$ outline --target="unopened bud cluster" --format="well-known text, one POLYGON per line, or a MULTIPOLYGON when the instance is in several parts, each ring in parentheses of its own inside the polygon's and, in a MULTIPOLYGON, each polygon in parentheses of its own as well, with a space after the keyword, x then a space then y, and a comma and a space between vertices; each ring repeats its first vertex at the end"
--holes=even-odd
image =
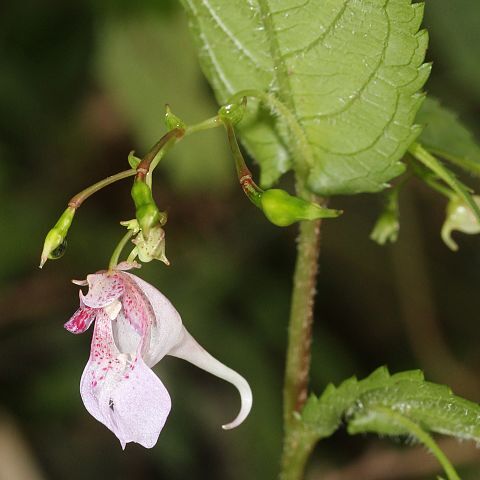
POLYGON ((227 132, 228 140, 235 162, 238 177, 241 187, 251 202, 261 209, 269 221, 278 226, 285 227, 299 221, 309 221, 324 218, 334 218, 341 214, 341 211, 326 208, 317 203, 292 195, 278 188, 263 190, 255 183, 242 155, 235 136, 234 126, 242 120, 246 109, 246 98, 239 103, 232 103, 222 106, 216 116, 196 125, 188 126, 166 106, 165 121, 168 131, 143 158, 136 157, 133 151, 127 156, 131 169, 103 180, 76 195, 55 225, 46 236, 41 259, 41 266, 49 259, 59 258, 65 249, 67 233, 76 210, 84 200, 97 191, 115 181, 131 176, 135 176, 131 191, 131 195, 135 208, 135 219, 120 223, 127 227, 128 232, 114 252, 109 269, 116 265, 118 255, 130 239, 134 246, 128 258, 129 263, 137 258, 142 262, 148 262, 155 259, 170 265, 165 253, 165 234, 164 227, 167 221, 167 214, 159 209, 152 195, 152 172, 160 160, 175 143, 186 135, 199 131, 223 125, 227 132))

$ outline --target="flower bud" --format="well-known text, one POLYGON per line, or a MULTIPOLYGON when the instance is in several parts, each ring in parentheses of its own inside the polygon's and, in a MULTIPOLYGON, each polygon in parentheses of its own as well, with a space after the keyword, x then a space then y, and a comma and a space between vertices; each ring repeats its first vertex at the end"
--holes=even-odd
POLYGON ((266 217, 274 224, 278 226, 288 226, 298 221, 305 220, 314 220, 322 218, 331 218, 338 217, 343 211, 329 209, 295 196, 290 195, 286 191, 279 189, 269 189, 262 193, 260 203, 260 205, 266 217))
MULTIPOLYGON (((469 206, 462 200, 458 197, 454 197, 448 203, 446 211, 446 218, 441 230, 441 236, 446 245, 452 250, 454 251, 458 250, 458 246, 451 236, 452 230, 457 230, 469 234, 475 234, 480 233, 480 224, 469 206)), ((480 196, 472 196, 475 203, 480 206, 480 196)))
POLYGON ((379 217, 370 235, 370 239, 374 241, 380 245, 385 245, 385 243, 389 242, 393 243, 397 240, 400 227, 398 216, 397 212, 390 209, 386 209, 379 217))
POLYGON ((57 259, 64 255, 66 247, 66 237, 75 213, 75 208, 71 207, 67 207, 58 220, 55 225, 48 233, 45 239, 40 262, 40 267, 41 269, 47 260, 48 259, 57 259))
POLYGON ((150 187, 144 181, 135 181, 132 188, 131 194, 135 204, 136 210, 136 218, 145 238, 149 238, 150 229, 157 225, 165 225, 167 216, 164 212, 160 212, 154 201, 150 187))
POLYGON ((240 104, 236 103, 228 104, 229 105, 224 105, 219 109, 218 114, 221 119, 225 119, 229 121, 233 126, 242 120, 245 111, 246 105, 246 100, 244 96, 244 100, 240 104))

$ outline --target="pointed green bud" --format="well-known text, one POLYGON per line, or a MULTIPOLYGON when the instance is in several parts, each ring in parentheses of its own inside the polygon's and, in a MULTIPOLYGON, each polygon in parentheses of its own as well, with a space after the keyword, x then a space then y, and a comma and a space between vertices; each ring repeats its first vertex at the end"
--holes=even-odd
POLYGON ((374 241, 380 245, 384 245, 388 242, 395 243, 398 237, 400 227, 398 215, 396 211, 390 209, 386 209, 378 218, 370 235, 370 239, 374 241))
POLYGON ((132 169, 136 169, 140 163, 141 161, 141 159, 135 156, 135 151, 132 150, 129 154, 128 157, 128 162, 132 169))
POLYGON ((218 114, 221 119, 225 119, 229 121, 233 126, 242 120, 246 107, 246 98, 244 97, 243 101, 239 104, 240 103, 235 103, 224 105, 219 109, 218 114))
POLYGON ((322 218, 331 218, 338 217, 343 211, 329 209, 295 196, 290 195, 286 191, 279 189, 269 189, 262 193, 260 203, 262 209, 266 217, 274 224, 278 226, 288 226, 298 221, 305 220, 314 220, 322 218))
POLYGON ((45 239, 39 267, 42 268, 47 259, 58 259, 65 253, 66 245, 66 236, 73 220, 75 209, 72 207, 66 207, 68 208, 64 211, 55 225, 48 233, 45 239))
POLYGON ((185 130, 186 128, 186 124, 178 117, 174 114, 172 112, 169 105, 168 104, 166 105, 165 122, 166 126, 168 130, 172 130, 176 128, 179 128, 185 130))
POLYGON ((154 201, 150 187, 145 182, 136 180, 133 185, 131 192, 132 197, 134 201, 136 209, 136 218, 141 229, 145 237, 148 238, 152 228, 157 225, 165 225, 167 218, 166 212, 160 212, 154 201))
POLYGON ((136 245, 136 252, 140 261, 143 262, 149 262, 155 259, 163 262, 168 266, 170 263, 165 254, 165 232, 159 224, 151 229, 149 237, 145 239, 143 232, 139 232, 138 234, 132 242, 136 245))
MULTIPOLYGON (((455 196, 448 203, 446 211, 446 218, 441 230, 441 236, 446 245, 452 250, 454 251, 458 250, 458 246, 451 236, 452 231, 457 230, 469 234, 476 234, 480 233, 480 224, 469 206, 461 199, 455 196)), ((475 203, 480 206, 480 196, 472 196, 475 203)))

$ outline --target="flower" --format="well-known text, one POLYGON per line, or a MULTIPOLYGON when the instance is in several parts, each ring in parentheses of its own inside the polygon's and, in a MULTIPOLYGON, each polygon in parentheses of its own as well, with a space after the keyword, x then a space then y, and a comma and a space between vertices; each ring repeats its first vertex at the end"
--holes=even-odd
MULTIPOLYGON (((446 245, 453 251, 458 251, 458 246, 451 236, 452 231, 457 230, 469 234, 476 234, 480 233, 480 224, 472 210, 463 200, 457 197, 453 197, 447 205, 446 214, 446 218, 441 230, 441 236, 446 245)), ((473 199, 478 206, 480 206, 480 196, 473 195, 473 199)))
POLYGON ((182 358, 207 371, 233 384, 239 391, 241 398, 241 409, 236 419, 222 428, 229 429, 238 426, 248 416, 252 402, 252 394, 246 379, 214 358, 196 342, 183 325, 179 314, 166 297, 151 285, 136 276, 125 271, 135 265, 120 264, 115 270, 101 271, 87 276, 86 281, 73 281, 80 285, 90 287, 86 296, 80 291, 80 307, 65 325, 66 330, 76 334, 83 333, 95 321, 90 357, 82 375, 80 386, 81 395, 86 408, 92 416, 109 428, 118 437, 123 449, 128 442, 136 442, 147 448, 154 447, 171 409, 170 397, 164 385, 151 370, 166 354, 182 358))

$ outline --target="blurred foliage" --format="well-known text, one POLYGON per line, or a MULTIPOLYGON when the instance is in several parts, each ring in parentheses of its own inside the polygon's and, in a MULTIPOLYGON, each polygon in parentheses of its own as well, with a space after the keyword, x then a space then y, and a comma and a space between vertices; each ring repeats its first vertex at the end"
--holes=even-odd
MULTIPOLYGON (((205 94, 206 86, 199 71, 194 51, 188 37, 177 34, 186 29, 186 20, 180 10, 161 16, 155 15, 139 17, 110 17, 103 23, 98 35, 97 65, 99 82, 103 85, 115 104, 126 119, 140 146, 142 152, 146 152, 156 141, 165 129, 164 123, 165 105, 167 99, 173 111, 189 123, 194 123, 215 115, 218 108, 211 96, 205 94)), ((192 141, 186 142, 173 151, 165 165, 172 182, 182 190, 206 190, 228 186, 231 178, 227 150, 222 131, 215 131, 193 137, 192 141)))
MULTIPOLYGON (((156 447, 150 451, 131 444, 124 453, 112 434, 84 411, 77 386, 89 352, 89 333, 75 338, 61 327, 77 307, 77 288, 67 281, 105 267, 112 249, 122 234, 118 221, 133 217, 128 181, 115 185, 84 203, 71 228, 66 256, 59 262, 49 262, 41 273, 37 268, 43 238, 73 194, 101 178, 126 168, 128 151, 135 148, 140 155, 163 133, 163 105, 170 102, 174 112, 190 123, 215 114, 216 105, 194 59, 191 43, 177 2, 160 0, 91 2, 27 1, 2 4, 0 19, 0 221, 3 228, 0 240, 0 408, 13 417, 45 479, 113 478, 129 480, 202 478, 229 480, 245 478, 274 478, 277 469, 281 435, 281 391, 292 268, 294 264, 295 227, 281 230, 269 224, 234 185, 234 169, 221 130, 188 138, 164 159, 165 166, 155 180, 155 194, 160 207, 168 209, 167 254, 173 266, 147 265, 140 274, 161 289, 175 304, 192 334, 214 354, 249 379, 256 399, 250 419, 236 431, 224 432, 219 426, 235 414, 238 400, 235 391, 227 384, 171 357, 156 368, 173 397, 173 410, 156 447)), ((374 195, 337 199, 345 211, 344 217, 325 223, 314 332, 312 386, 319 393, 329 381, 337 384, 352 374, 362 377, 383 363, 393 371, 424 367, 427 378, 452 385, 456 393, 480 401, 480 390, 469 372, 479 370, 478 338, 480 238, 459 236, 460 251, 452 255, 439 240, 446 201, 413 182, 400 198, 401 227, 398 245, 380 248, 367 238, 381 205, 374 195), (420 359, 413 338, 421 338, 429 357, 420 359)), ((433 40, 427 57, 436 62, 428 88, 478 133, 478 64, 472 60, 479 45, 466 33, 480 13, 480 4, 474 0, 454 3, 437 0, 426 5, 426 24, 433 40)), ((350 438, 341 433, 322 443, 311 471, 348 462, 368 448, 365 439, 350 438)), ((462 478, 478 478, 479 468, 473 464, 462 478)))

